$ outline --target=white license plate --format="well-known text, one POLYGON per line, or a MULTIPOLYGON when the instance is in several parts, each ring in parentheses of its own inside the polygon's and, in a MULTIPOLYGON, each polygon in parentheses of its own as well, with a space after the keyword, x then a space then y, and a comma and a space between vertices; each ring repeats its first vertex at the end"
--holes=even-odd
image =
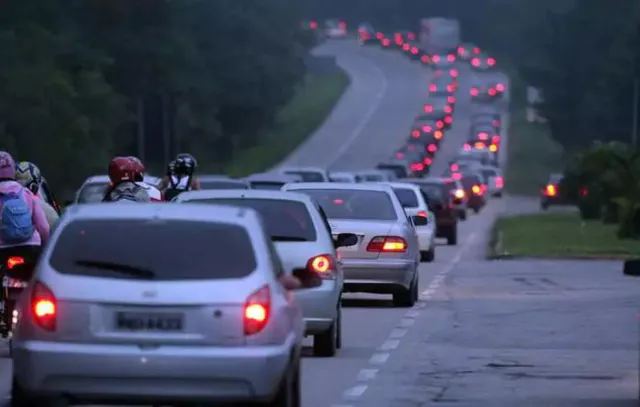
POLYGON ((14 288, 24 288, 28 286, 28 282, 22 280, 10 278, 10 277, 5 276, 4 278, 3 276, 3 287, 14 288))

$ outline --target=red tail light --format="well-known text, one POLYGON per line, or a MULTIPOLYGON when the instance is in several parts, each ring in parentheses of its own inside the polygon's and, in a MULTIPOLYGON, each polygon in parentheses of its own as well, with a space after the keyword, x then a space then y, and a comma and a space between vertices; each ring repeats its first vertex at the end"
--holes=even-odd
POLYGON ((344 21, 340 21, 339 23, 339 27, 343 30, 346 30, 346 23, 344 21))
POLYGON ((490 88, 488 92, 490 96, 495 96, 497 93, 496 89, 494 88, 490 88))
POLYGON ((435 153, 437 150, 437 146, 434 144, 429 144, 427 148, 427 150, 431 153, 435 153))
POLYGON ((409 51, 410 47, 410 45, 406 43, 402 45, 402 47, 404 51, 409 51))
POLYGON ((492 66, 496 64, 496 60, 493 58, 488 58, 487 60, 487 64, 490 66, 492 66))
POLYGON ((449 71, 450 75, 451 76, 455 78, 458 77, 459 74, 457 69, 452 69, 449 71))
POLYGON ((270 316, 270 306, 271 302, 270 293, 270 289, 268 285, 265 285, 249 296, 244 307, 244 333, 248 336, 256 334, 262 331, 267 324, 270 316))
POLYGON ((430 60, 428 56, 426 55, 422 55, 420 59, 423 64, 429 64, 430 60))
POLYGON ((504 181, 502 177, 496 177, 495 183, 497 188, 503 188, 504 184, 504 181))
POLYGON ((465 49, 461 46, 459 46, 457 50, 458 54, 460 55, 465 53, 465 49))
POLYGON ((455 90, 455 86, 452 84, 451 84, 447 86, 447 91, 450 92, 454 92, 455 90))
POLYGON ((426 157, 423 161, 423 163, 427 166, 428 166, 432 164, 432 159, 430 157, 426 157))
POLYGON ((52 292, 47 286, 40 282, 36 282, 31 292, 31 309, 34 322, 43 329, 49 331, 55 331, 56 327, 57 305, 55 297, 52 292))
POLYGON ((454 180, 458 180, 462 179, 462 174, 458 173, 454 173, 453 175, 452 173, 452 177, 454 180))
POLYGON ((437 62, 436 63, 440 61, 440 59, 441 59, 439 55, 434 55, 432 58, 433 62, 437 62))
POLYGON ((6 265, 9 270, 10 270, 17 266, 22 265, 26 262, 25 261, 23 257, 17 256, 12 256, 7 259, 6 265))
POLYGON ((479 92, 480 91, 476 88, 471 88, 470 92, 471 96, 478 96, 479 92))
POLYGON ((456 102, 456 98, 454 96, 450 96, 448 97, 447 98, 447 103, 454 104, 456 102))
POLYGON ((386 38, 382 39, 382 44, 384 47, 388 47, 390 44, 390 40, 386 38))
POLYGON ((463 147, 464 150, 466 151, 470 151, 471 149, 471 145, 467 143, 465 143, 463 147))
POLYGON ((424 164, 419 162, 420 163, 414 163, 410 165, 411 172, 412 171, 416 171, 414 172, 423 171, 424 169, 424 164))
POLYGON ((498 135, 492 137, 492 143, 494 144, 498 144, 500 141, 500 136, 496 136, 498 135))
POLYGON ((481 142, 477 142, 473 144, 476 149, 484 149, 486 145, 485 143, 481 142))
POLYGON ((500 84, 499 83, 496 87, 496 88, 499 92, 503 92, 505 89, 504 85, 500 84))
POLYGON ((424 111, 425 113, 429 113, 433 111, 433 106, 431 105, 424 105, 424 111))
POLYGON ((444 133, 441 131, 435 131, 434 133, 434 137, 437 141, 438 140, 442 139, 444 133))
POLYGON ((367 247, 367 252, 392 253, 403 253, 407 251, 407 243, 402 237, 394 236, 375 236, 370 242, 367 247))
POLYGON ((419 50, 418 49, 417 47, 412 47, 411 49, 411 53, 415 55, 417 55, 419 50))
POLYGON ((455 163, 453 164, 451 164, 450 169, 454 172, 459 170, 459 165, 455 163))
POLYGON ((401 159, 404 157, 404 154, 400 152, 399 152, 397 153, 396 154, 396 158, 401 159))
POLYGON ((428 216, 427 212, 423 211, 419 211, 417 214, 417 216, 419 216, 423 217, 428 218, 428 216))
POLYGON ((307 266, 308 269, 318 274, 321 278, 326 279, 335 279, 335 274, 336 270, 335 266, 335 262, 331 254, 322 254, 309 259, 307 266))
POLYGON ((426 126, 422 126, 424 127, 422 128, 423 132, 429 133, 433 131, 432 127, 428 125, 424 125, 426 126))
POLYGON ((551 184, 549 184, 546 186, 545 193, 547 196, 556 196, 557 192, 555 185, 551 184))
POLYGON ((479 133, 478 136, 479 139, 484 141, 488 140, 488 134, 483 132, 481 133, 479 133))
POLYGON ((309 24, 310 28, 312 29, 316 29, 317 27, 317 22, 313 21, 312 20, 309 24))
POLYGON ((412 131, 411 136, 414 138, 420 138, 420 131, 416 129, 412 131))
POLYGON ((455 62, 456 58, 455 55, 451 54, 450 53, 447 57, 447 61, 452 63, 455 62))
POLYGON ((445 113, 449 113, 448 114, 452 113, 452 107, 447 105, 447 106, 444 107, 444 109, 445 113))
POLYGON ((473 53, 475 54, 479 54, 480 52, 480 48, 478 47, 474 47, 472 50, 473 53))
POLYGON ((407 38, 412 41, 416 39, 416 35, 412 32, 410 32, 407 34, 407 38))
POLYGON ((380 32, 377 32, 376 34, 376 38, 378 39, 382 39, 384 38, 384 34, 380 32))
POLYGON ((447 124, 451 124, 452 122, 452 116, 447 116, 444 118, 444 122, 447 124))
POLYGON ((472 192, 476 195, 482 195, 483 191, 481 187, 482 186, 477 185, 473 185, 472 188, 472 192))
POLYGON ((477 67, 480 66, 480 60, 477 58, 473 58, 471 62, 473 66, 477 67))
POLYGON ((438 129, 442 129, 444 126, 444 125, 443 121, 438 121, 436 122, 436 126, 438 129))
POLYGON ((499 120, 495 120, 492 122, 493 126, 498 127, 502 124, 500 122, 499 120))
POLYGON ((434 84, 430 84, 429 87, 429 91, 432 92, 436 92, 437 90, 437 86, 434 84))
POLYGON ((588 188, 586 187, 581 187, 579 190, 579 192, 580 196, 584 197, 588 196, 589 192, 588 188))

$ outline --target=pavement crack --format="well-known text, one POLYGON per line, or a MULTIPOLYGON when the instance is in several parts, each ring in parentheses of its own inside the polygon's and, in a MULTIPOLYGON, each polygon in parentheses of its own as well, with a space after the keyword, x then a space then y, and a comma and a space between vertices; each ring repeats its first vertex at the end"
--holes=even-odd
POLYGON ((506 373, 503 375, 517 379, 523 379, 531 378, 535 379, 560 380, 570 380, 593 381, 610 381, 619 380, 619 376, 603 375, 584 375, 562 374, 541 374, 518 372, 511 373, 506 373))
POLYGON ((504 361, 502 362, 492 362, 485 365, 486 367, 495 368, 531 368, 535 367, 535 365, 525 364, 520 363, 516 361, 504 361))

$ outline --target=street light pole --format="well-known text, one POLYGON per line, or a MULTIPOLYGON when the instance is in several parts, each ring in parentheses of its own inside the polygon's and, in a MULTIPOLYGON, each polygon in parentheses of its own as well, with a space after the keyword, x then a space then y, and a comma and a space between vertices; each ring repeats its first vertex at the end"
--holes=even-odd
POLYGON ((634 78, 633 93, 633 109, 632 116, 633 120, 632 124, 631 145, 632 147, 636 148, 638 144, 638 122, 639 116, 638 108, 639 110, 640 88, 640 78, 634 78))

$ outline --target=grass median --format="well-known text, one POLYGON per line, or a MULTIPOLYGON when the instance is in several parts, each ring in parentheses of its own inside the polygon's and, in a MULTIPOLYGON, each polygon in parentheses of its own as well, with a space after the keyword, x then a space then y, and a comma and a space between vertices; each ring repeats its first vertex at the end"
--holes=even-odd
POLYGON ((252 173, 261 172, 272 167, 282 160, 298 146, 321 125, 330 113, 349 83, 349 79, 344 71, 339 71, 323 74, 309 74, 292 99, 278 114, 274 126, 259 136, 259 144, 249 149, 236 153, 233 161, 226 166, 223 172, 234 177, 243 177, 252 173))
POLYGON ((623 259, 640 257, 640 246, 636 240, 619 240, 616 235, 617 225, 604 224, 600 221, 582 221, 578 213, 569 213, 548 213, 499 218, 494 225, 492 244, 489 250, 489 258, 519 257, 580 259, 584 258, 603 259, 623 259))

